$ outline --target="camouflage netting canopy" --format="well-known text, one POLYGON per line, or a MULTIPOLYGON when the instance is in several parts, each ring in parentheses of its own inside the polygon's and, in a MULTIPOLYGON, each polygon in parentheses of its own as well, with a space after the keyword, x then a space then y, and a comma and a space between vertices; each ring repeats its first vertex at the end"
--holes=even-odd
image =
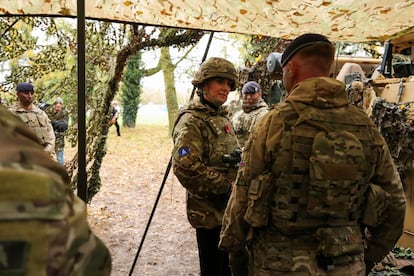
MULTIPOLYGON (((289 39, 306 32, 315 32, 323 34, 335 41, 359 42, 376 40, 383 41, 413 30, 414 26, 414 0, 408 0, 297 0, 223 0, 217 1, 203 0, 85 0, 85 12, 87 18, 124 22, 133 22, 142 24, 218 31, 261 35, 289 39)), ((39 15, 76 17, 77 12, 77 0, 0 0, 0 15, 39 15)))

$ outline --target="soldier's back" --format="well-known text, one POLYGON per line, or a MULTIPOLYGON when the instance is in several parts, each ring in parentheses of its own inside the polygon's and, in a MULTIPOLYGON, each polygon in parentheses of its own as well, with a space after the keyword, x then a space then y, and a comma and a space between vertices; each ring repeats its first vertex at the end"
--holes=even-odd
POLYGON ((108 249, 96 236, 92 234, 86 219, 85 204, 70 190, 69 179, 64 168, 50 158, 38 141, 36 136, 19 120, 0 105, 0 172, 0 275, 109 275, 111 267, 111 260, 108 249))

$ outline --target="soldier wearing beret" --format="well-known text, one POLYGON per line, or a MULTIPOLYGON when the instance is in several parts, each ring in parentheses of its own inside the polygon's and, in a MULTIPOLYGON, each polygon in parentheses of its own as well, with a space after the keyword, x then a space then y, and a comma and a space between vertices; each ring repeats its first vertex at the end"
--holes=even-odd
POLYGON ((243 100, 242 109, 235 113, 232 119, 233 124, 238 141, 241 146, 245 144, 249 136, 254 125, 266 114, 268 110, 268 106, 266 102, 262 99, 262 90, 260 86, 257 82, 253 81, 249 81, 243 85, 242 90, 242 94, 243 100))
POLYGON ((219 247, 229 251, 236 251, 246 246, 250 254, 249 272, 254 275, 364 275, 392 249, 402 233, 405 213, 405 196, 400 178, 387 145, 377 128, 363 111, 357 107, 349 104, 344 84, 329 77, 335 54, 335 47, 325 36, 318 34, 303 34, 289 44, 281 57, 281 65, 283 69, 283 82, 288 94, 287 98, 268 112, 254 128, 243 151, 241 167, 225 213, 219 247))
POLYGON ((16 93, 18 100, 15 104, 10 106, 9 110, 22 120, 36 135, 39 141, 43 146, 45 151, 46 151, 55 159, 55 135, 50 121, 47 114, 42 110, 33 104, 34 98, 34 86, 30 83, 24 82, 18 84, 16 88, 16 93))

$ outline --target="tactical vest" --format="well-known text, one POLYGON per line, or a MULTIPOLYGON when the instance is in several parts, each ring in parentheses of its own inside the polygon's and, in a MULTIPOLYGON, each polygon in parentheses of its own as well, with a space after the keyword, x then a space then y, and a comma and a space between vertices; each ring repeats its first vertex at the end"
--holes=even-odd
POLYGON ((225 167, 223 163, 223 155, 232 153, 239 147, 233 130, 231 120, 223 120, 223 116, 211 116, 211 114, 193 109, 186 109, 181 111, 176 120, 174 127, 185 113, 190 113, 203 122, 204 126, 200 128, 203 140, 203 163, 208 166, 221 167, 225 167), (228 135, 223 135, 226 131, 228 135))
POLYGON ((322 110, 309 106, 290 101, 293 110, 289 109, 281 112, 285 127, 285 132, 281 141, 272 170, 275 177, 275 185, 272 202, 271 215, 271 223, 281 232, 287 235, 310 232, 321 227, 356 226, 362 214, 361 208, 368 185, 368 180, 372 173, 376 158, 373 148, 373 135, 371 131, 372 124, 367 116, 360 116, 361 112, 353 106, 322 110), (328 154, 324 155, 324 147, 333 147, 338 147, 334 150, 326 148, 328 154), (315 147, 319 148, 317 153, 315 147))
POLYGON ((111 266, 109 253, 101 241, 90 233, 85 215, 85 204, 78 198, 72 196, 69 187, 51 173, 38 172, 42 169, 38 166, 37 171, 13 168, 0 168, 0 275, 109 275, 111 266))
POLYGON ((35 133, 38 138, 40 143, 44 146, 47 144, 48 127, 48 123, 49 124, 47 115, 40 112, 22 112, 15 110, 12 111, 35 133))
POLYGON ((252 106, 250 111, 246 111, 242 110, 235 114, 232 120, 236 135, 240 146, 244 146, 247 141, 250 134, 254 126, 264 115, 268 111, 268 107, 266 103, 262 100, 252 106))
MULTIPOLYGON (((199 110, 194 106, 190 105, 188 109, 181 110, 174 126, 174 134, 177 130, 176 127, 179 120, 184 120, 183 115, 189 113, 198 120, 194 121, 194 125, 201 133, 202 154, 200 162, 231 179, 235 179, 237 171, 237 169, 224 162, 223 157, 225 154, 229 154, 235 151, 238 147, 237 142, 230 120, 225 117, 211 113, 206 110, 199 110)), ((212 194, 194 193, 187 190, 187 216, 191 225, 196 228, 206 228, 210 229, 220 226, 229 195, 227 192, 222 194, 212 194)), ((194 181, 191 176, 186 178, 186 173, 182 173, 180 181, 194 181)), ((181 173, 180 168, 174 168, 176 175, 181 173)))

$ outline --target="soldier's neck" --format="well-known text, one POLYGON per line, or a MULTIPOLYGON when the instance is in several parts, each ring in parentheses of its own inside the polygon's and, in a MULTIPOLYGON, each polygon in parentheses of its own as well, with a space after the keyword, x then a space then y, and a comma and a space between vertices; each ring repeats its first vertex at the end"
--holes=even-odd
POLYGON ((32 104, 26 105, 23 104, 19 102, 19 106, 24 109, 28 111, 32 110, 32 104))
POLYGON ((200 99, 202 103, 207 105, 214 109, 216 111, 218 111, 219 107, 216 106, 212 103, 205 99, 203 95, 200 95, 200 99))

